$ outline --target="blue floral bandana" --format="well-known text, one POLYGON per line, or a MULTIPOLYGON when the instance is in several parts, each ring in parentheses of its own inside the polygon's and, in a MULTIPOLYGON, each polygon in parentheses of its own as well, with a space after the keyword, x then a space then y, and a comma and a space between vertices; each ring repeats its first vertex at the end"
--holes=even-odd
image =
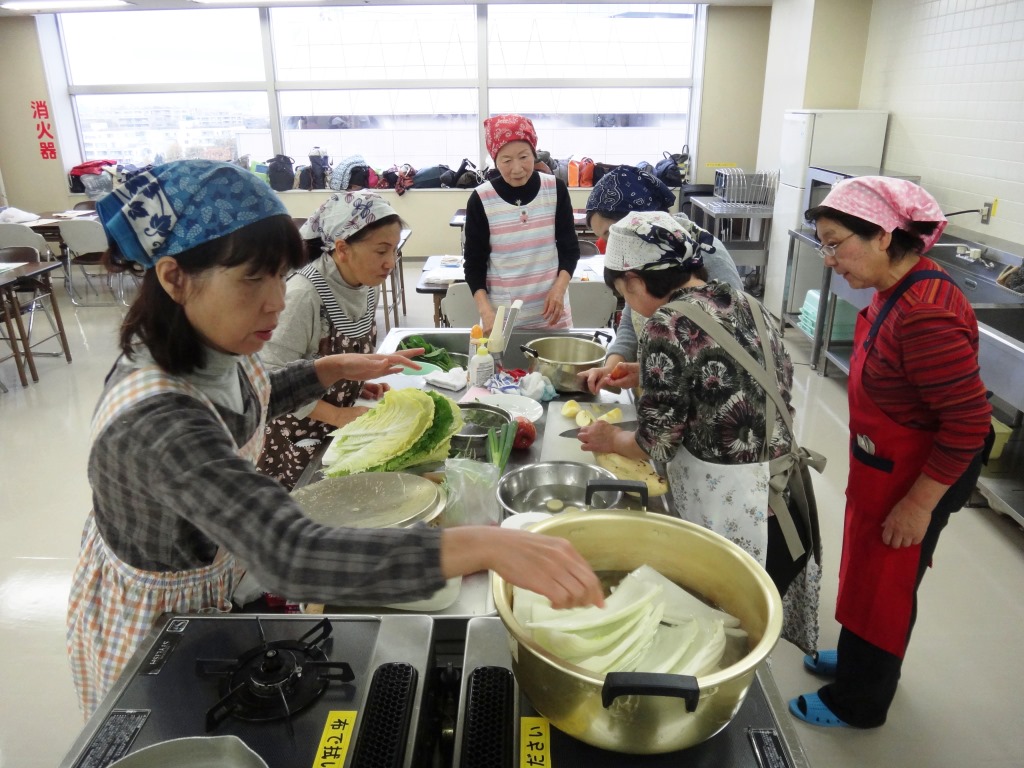
POLYGON ((640 211, 668 210, 675 201, 675 195, 665 184, 651 174, 631 166, 621 165, 606 172, 594 187, 587 201, 586 210, 592 212, 612 214, 640 211))
POLYGON ((116 244, 124 257, 149 269, 163 256, 173 256, 272 216, 287 215, 287 210, 268 184, 250 172, 235 165, 205 160, 182 160, 156 166, 151 170, 137 175, 97 202, 96 209, 109 239, 116 244))

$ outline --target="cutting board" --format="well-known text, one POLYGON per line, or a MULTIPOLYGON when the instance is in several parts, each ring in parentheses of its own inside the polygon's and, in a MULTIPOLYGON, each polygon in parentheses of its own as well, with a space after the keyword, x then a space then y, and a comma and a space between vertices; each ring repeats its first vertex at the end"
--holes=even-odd
MULTIPOLYGON (((578 427, 574 418, 563 416, 560 411, 565 401, 555 400, 548 403, 544 426, 540 461, 571 461, 594 464, 594 456, 592 452, 584 451, 577 437, 560 437, 561 432, 578 427)), ((600 415, 618 407, 623 411, 622 421, 635 420, 636 416, 635 406, 631 403, 625 404, 607 403, 593 404, 589 403, 585 406, 596 415, 600 415)))

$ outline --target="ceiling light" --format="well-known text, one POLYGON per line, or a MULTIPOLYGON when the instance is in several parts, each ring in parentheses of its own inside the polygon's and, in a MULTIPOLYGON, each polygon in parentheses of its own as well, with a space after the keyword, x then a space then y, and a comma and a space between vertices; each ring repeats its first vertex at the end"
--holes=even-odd
POLYGON ((61 10, 81 10, 95 8, 106 8, 133 4, 122 0, 16 0, 0 4, 0 8, 12 11, 38 11, 61 10))

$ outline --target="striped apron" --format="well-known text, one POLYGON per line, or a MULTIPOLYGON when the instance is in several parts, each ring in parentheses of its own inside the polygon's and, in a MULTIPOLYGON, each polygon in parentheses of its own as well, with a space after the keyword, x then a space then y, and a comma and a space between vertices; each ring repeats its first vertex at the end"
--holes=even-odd
POLYGON ((493 306, 510 305, 515 298, 524 301, 516 323, 517 328, 572 328, 572 318, 567 295, 561 319, 550 326, 543 317, 545 299, 558 275, 558 257, 555 239, 555 217, 557 205, 556 179, 542 172, 540 189, 534 200, 523 205, 509 204, 498 195, 489 181, 476 188, 489 223, 491 251, 487 274, 487 290, 493 306))
MULTIPOLYGON (((231 611, 231 595, 237 579, 235 559, 222 549, 210 565, 185 571, 160 572, 139 570, 120 560, 103 540, 91 511, 83 529, 81 549, 71 588, 67 622, 67 646, 74 682, 85 718, 89 717, 109 690, 158 617, 165 612, 182 613, 225 612, 231 611)), ((148 398, 168 393, 181 393, 204 403, 231 434, 211 400, 192 384, 153 365, 136 370, 117 383, 103 399, 92 421, 92 441, 123 411, 148 398)), ((237 450, 240 456, 255 462, 261 450, 270 392, 269 376, 255 355, 240 358, 240 363, 259 400, 261 417, 251 439, 237 450)))
MULTIPOLYGON (((290 413, 277 418, 267 425, 263 452, 256 467, 260 472, 277 480, 288 490, 292 490, 325 437, 336 428, 332 425, 308 417, 299 418, 290 413)), ((376 347, 377 332, 375 316, 377 291, 371 288, 367 291, 366 312, 355 320, 350 320, 338 303, 324 277, 314 264, 309 264, 297 273, 310 280, 321 301, 321 322, 325 319, 328 325, 328 335, 321 339, 316 357, 344 353, 373 353, 376 347)), ((339 407, 351 407, 362 392, 363 382, 342 380, 333 385, 320 400, 339 407)))

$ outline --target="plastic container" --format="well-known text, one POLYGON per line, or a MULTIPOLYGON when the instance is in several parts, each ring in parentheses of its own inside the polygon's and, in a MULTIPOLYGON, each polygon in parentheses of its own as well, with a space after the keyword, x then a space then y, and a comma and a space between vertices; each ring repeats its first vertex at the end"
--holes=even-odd
POLYGON ((494 361, 492 357, 485 346, 482 343, 477 349, 475 354, 469 359, 468 376, 469 386, 483 386, 494 373, 494 361))
POLYGON ((995 439, 990 454, 989 458, 993 460, 1000 457, 1013 431, 1011 427, 1002 423, 993 417, 992 423, 995 433, 995 439))

